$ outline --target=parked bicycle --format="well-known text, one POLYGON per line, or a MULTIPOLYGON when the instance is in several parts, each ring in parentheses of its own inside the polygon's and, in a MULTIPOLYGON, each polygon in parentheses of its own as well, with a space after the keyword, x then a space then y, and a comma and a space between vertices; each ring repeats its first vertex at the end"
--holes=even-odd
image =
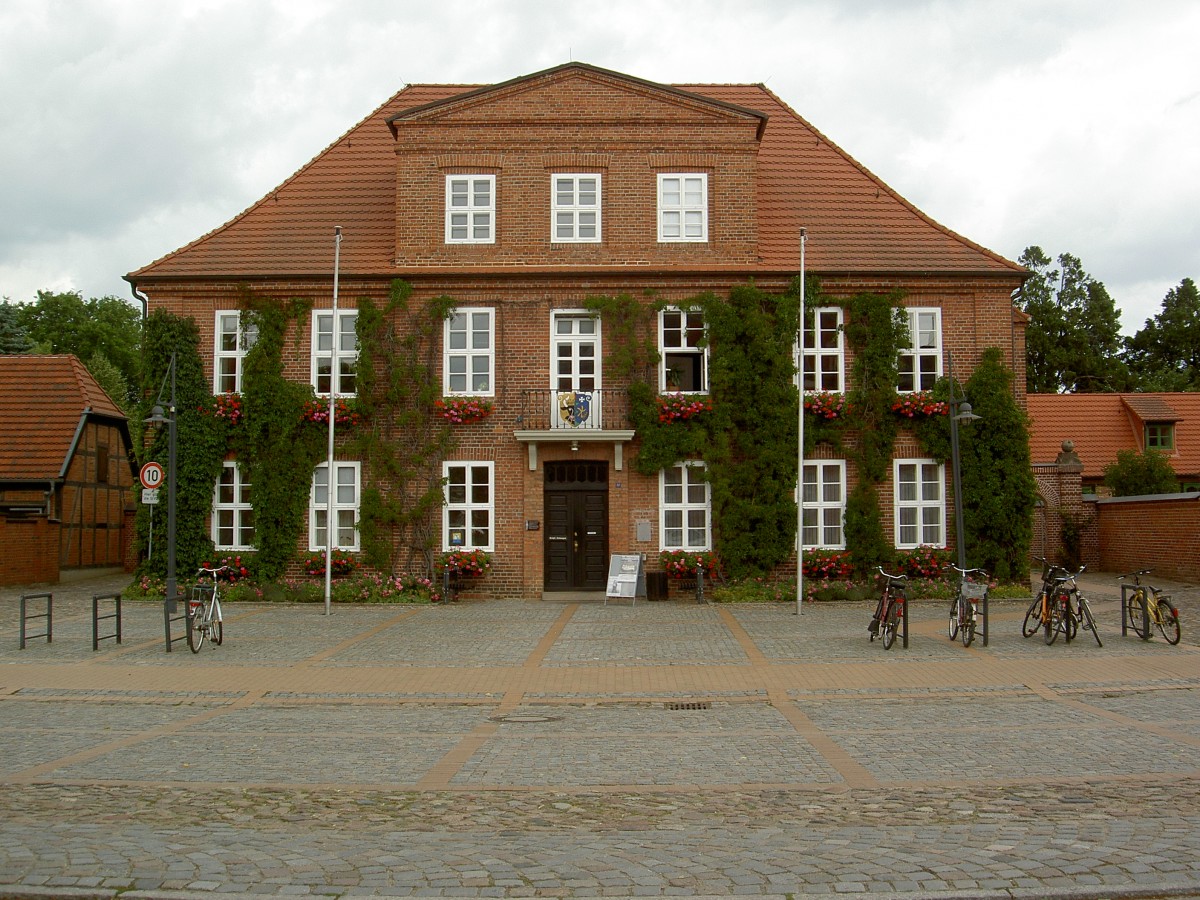
POLYGON ((1086 565, 1074 573, 1043 558, 1034 557, 1043 563, 1042 585, 1027 611, 1022 626, 1022 635, 1027 638, 1041 629, 1046 645, 1052 645, 1057 639, 1059 634, 1063 634, 1068 642, 1077 635, 1080 622, 1084 620, 1084 627, 1091 629, 1099 644, 1100 639, 1089 605, 1079 594, 1076 580, 1086 569, 1086 565))
POLYGON ((890 649, 895 641, 906 602, 906 583, 909 578, 905 575, 895 575, 888 573, 880 566, 876 568, 884 580, 879 601, 876 610, 868 627, 871 642, 878 635, 881 639, 885 649, 890 649))
POLYGON ((1125 594, 1123 614, 1126 620, 1143 640, 1149 640, 1151 631, 1151 624, 1156 625, 1169 644, 1176 645, 1181 641, 1181 631, 1178 610, 1173 604, 1169 596, 1164 596, 1159 588, 1141 582, 1141 576, 1151 574, 1152 570, 1145 569, 1119 576, 1120 580, 1133 577, 1135 589, 1125 594))
POLYGON ((228 565, 215 568, 201 567, 198 571, 198 579, 189 598, 186 616, 188 645, 193 653, 198 653, 206 638, 210 638, 214 644, 221 645, 223 641, 223 622, 219 596, 220 574, 228 569, 228 565))
POLYGON ((960 638, 964 647, 969 647, 974 640, 980 619, 980 604, 987 598, 989 574, 980 568, 962 569, 952 565, 949 567, 959 574, 960 580, 949 610, 948 635, 951 641, 960 638))

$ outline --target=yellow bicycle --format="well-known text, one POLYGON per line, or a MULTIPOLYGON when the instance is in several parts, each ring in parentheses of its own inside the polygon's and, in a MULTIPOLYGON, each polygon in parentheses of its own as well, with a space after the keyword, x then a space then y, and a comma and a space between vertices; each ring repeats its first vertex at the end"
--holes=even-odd
POLYGON ((1125 593, 1123 613, 1124 619, 1143 640, 1149 640, 1152 625, 1156 625, 1169 644, 1176 645, 1181 641, 1181 631, 1178 611, 1169 596, 1163 595, 1160 589, 1141 582, 1141 576, 1150 574, 1152 570, 1144 569, 1119 576, 1119 579, 1134 578, 1133 590, 1125 593))

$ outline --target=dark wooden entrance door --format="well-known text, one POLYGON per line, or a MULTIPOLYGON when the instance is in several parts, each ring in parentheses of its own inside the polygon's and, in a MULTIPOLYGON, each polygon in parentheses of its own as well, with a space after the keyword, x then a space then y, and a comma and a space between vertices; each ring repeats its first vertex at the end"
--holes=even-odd
POLYGON ((603 462, 571 461, 546 464, 545 505, 545 558, 544 585, 546 591, 601 590, 606 586, 608 558, 607 464, 603 462))

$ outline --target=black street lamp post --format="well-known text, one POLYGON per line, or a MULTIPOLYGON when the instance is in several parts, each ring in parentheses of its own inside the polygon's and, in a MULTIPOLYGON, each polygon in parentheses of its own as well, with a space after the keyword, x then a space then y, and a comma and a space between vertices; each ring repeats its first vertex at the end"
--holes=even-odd
POLYGON ((165 592, 166 613, 175 613, 177 594, 176 561, 176 523, 177 469, 176 451, 177 447, 176 375, 176 357, 172 352, 167 374, 149 418, 144 420, 145 424, 160 425, 165 423, 168 427, 167 499, 167 566, 165 592), (169 405, 165 413, 162 405, 164 389, 168 378, 170 382, 169 405))
POLYGON ((981 418, 973 412, 972 407, 965 397, 956 398, 951 353, 947 351, 950 397, 949 405, 951 437, 952 471, 953 482, 957 561, 958 569, 966 569, 965 539, 963 517, 962 486, 959 441, 959 421, 976 421, 981 418))

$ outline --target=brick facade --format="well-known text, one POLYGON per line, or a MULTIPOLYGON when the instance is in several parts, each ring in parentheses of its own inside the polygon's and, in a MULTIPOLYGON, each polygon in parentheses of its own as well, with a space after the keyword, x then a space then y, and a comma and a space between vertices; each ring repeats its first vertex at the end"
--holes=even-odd
MULTIPOLYGON (((808 126, 761 86, 673 88, 574 64, 479 90, 418 85, 405 90, 251 210, 199 241, 126 277, 148 296, 151 307, 196 319, 202 348, 213 348, 215 310, 238 308, 241 287, 271 298, 311 297, 316 307, 329 307, 332 224, 345 224, 339 304, 352 309, 363 296, 383 302, 395 277, 411 284, 413 307, 436 297, 495 311, 494 415, 484 421, 456 426, 453 460, 494 463, 494 569, 477 589, 482 594, 539 596, 547 581, 547 471, 556 463, 592 461, 603 466, 604 544, 607 554, 645 553, 653 567, 661 545, 659 477, 637 475, 638 439, 621 433, 628 423, 606 418, 600 439, 573 440, 569 433, 530 438, 529 399, 552 386, 551 320, 555 311, 580 311, 589 296, 624 295, 671 303, 753 281, 766 291, 783 291, 798 273, 799 225, 810 228, 812 270, 834 304, 864 292, 904 291, 906 305, 940 309, 942 346, 953 353, 956 376, 964 382, 989 346, 1000 346, 1009 365, 1023 358, 1023 322, 1012 313, 1011 296, 1024 270, 929 221, 808 126), (707 177, 707 240, 675 243, 657 240, 657 175, 693 172, 707 177), (551 182, 554 174, 599 175, 601 241, 567 244, 551 239, 551 182), (446 241, 446 177, 463 174, 495 176, 493 241, 461 244, 446 241)), ((287 378, 310 382, 308 321, 304 321, 285 366, 287 378)), ((621 396, 628 385, 602 371, 600 389, 621 396)), ((897 455, 922 456, 911 437, 901 436, 897 455)), ((600 364, 615 337, 600 327, 600 364)), ((881 508, 892 509, 891 483, 882 488, 881 508)), ((442 355, 437 353, 433 378, 442 381, 442 355)), ((858 476, 847 466, 848 488, 858 476)))

